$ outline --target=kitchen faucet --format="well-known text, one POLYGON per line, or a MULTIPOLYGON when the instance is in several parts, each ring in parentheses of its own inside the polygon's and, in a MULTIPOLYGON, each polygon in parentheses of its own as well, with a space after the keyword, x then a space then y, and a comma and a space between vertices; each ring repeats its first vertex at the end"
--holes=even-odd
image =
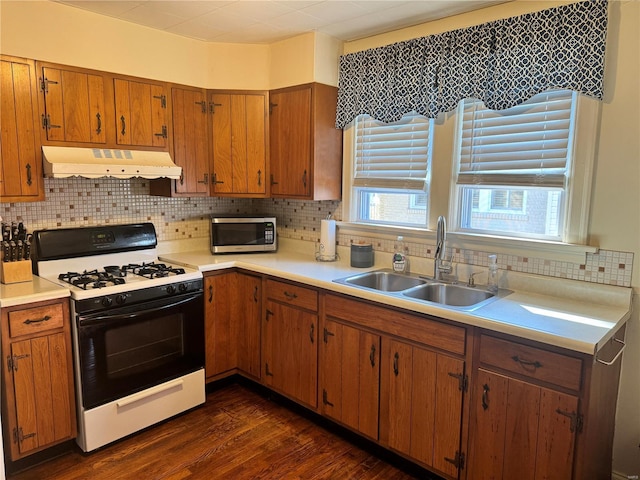
POLYGON ((433 278, 437 281, 443 281, 442 274, 450 274, 452 271, 452 262, 451 264, 452 257, 448 260, 446 260, 446 221, 444 216, 439 216, 437 222, 436 249, 434 259, 434 273, 433 278))

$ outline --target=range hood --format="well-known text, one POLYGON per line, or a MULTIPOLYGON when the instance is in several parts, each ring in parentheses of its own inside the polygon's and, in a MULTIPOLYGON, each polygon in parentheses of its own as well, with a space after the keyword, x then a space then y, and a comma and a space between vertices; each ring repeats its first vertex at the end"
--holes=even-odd
POLYGON ((167 152, 89 148, 43 146, 43 169, 46 177, 55 178, 65 178, 75 176, 88 178, 111 177, 123 179, 137 177, 152 179, 164 177, 174 179, 179 179, 183 169, 176 165, 167 152))

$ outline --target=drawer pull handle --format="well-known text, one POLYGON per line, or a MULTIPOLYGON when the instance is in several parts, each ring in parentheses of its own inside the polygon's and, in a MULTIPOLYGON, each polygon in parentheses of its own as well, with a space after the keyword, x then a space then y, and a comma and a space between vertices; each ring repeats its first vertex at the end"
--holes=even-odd
POLYGON ((393 371, 395 376, 398 376, 399 372, 399 354, 397 351, 394 355, 393 366, 393 371))
POLYGON ((371 366, 374 367, 375 367, 376 352, 376 348, 374 344, 373 345, 372 343, 369 357, 371 366))
POLYGON ((530 361, 524 360, 520 358, 517 355, 512 357, 513 360, 521 365, 525 370, 534 371, 538 368, 542 367, 541 363, 537 361, 530 361))
POLYGON ((285 297, 289 300, 292 300, 298 298, 297 294, 295 293, 289 293, 288 291, 284 291, 284 293, 285 297))
POLYGON ((26 325, 45 322, 51 319, 52 317, 48 315, 43 316, 45 317, 34 319, 26 319, 23 323, 26 325))
POLYGON ((483 410, 487 410, 489 408, 488 399, 488 393, 490 390, 489 386, 486 384, 483 385, 482 402, 482 406, 483 410))

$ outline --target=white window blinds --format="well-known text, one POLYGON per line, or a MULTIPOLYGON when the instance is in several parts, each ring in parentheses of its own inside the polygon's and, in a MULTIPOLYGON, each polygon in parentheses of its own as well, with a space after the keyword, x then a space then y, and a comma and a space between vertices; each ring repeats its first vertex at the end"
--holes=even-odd
POLYGON ((424 190, 428 173, 431 148, 431 131, 432 121, 415 113, 406 114, 399 122, 387 124, 375 120, 367 115, 357 116, 355 124, 355 164, 353 186, 358 187, 389 188, 400 189, 424 190))
POLYGON ((480 100, 468 99, 461 102, 462 122, 457 183, 461 185, 507 185, 522 186, 563 187, 570 161, 576 94, 567 90, 555 90, 536 95, 530 100, 518 106, 502 111, 488 110, 480 100))

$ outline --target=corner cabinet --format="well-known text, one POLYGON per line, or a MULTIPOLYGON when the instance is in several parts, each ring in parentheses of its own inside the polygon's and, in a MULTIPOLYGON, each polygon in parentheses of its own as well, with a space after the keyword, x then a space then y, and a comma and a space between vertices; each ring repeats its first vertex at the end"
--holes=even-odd
POLYGON ((269 107, 270 119, 270 188, 272 197, 318 200, 339 200, 341 196, 342 158, 342 130, 336 129, 335 125, 337 101, 337 88, 319 83, 312 83, 270 91, 269 107))
POLYGON ((262 289, 260 277, 236 271, 206 275, 204 283, 205 293, 205 334, 206 356, 205 370, 207 382, 238 372, 254 379, 260 379, 260 325, 262 310, 262 289))
POLYGON ((268 279, 266 283, 266 304, 262 332, 262 378, 265 385, 315 410, 317 406, 318 329, 318 291, 301 286, 268 279))
POLYGON ((0 202, 44 201, 44 194, 41 167, 42 163, 37 118, 38 105, 37 100, 37 79, 34 61, 4 56, 0 56, 0 90, 2 94, 0 105, 0 202))
POLYGON ((75 402, 68 299, 49 301, 1 310, 3 361, 6 374, 2 376, 3 388, 3 425, 5 433, 5 448, 10 449, 10 458, 14 461, 61 442, 74 438, 76 434, 75 402))
POLYGON ((211 140, 212 144, 211 167, 211 196, 245 196, 254 198, 267 196, 267 145, 268 133, 267 110, 268 92, 240 92, 214 91, 209 93, 209 111, 211 115, 211 140))

